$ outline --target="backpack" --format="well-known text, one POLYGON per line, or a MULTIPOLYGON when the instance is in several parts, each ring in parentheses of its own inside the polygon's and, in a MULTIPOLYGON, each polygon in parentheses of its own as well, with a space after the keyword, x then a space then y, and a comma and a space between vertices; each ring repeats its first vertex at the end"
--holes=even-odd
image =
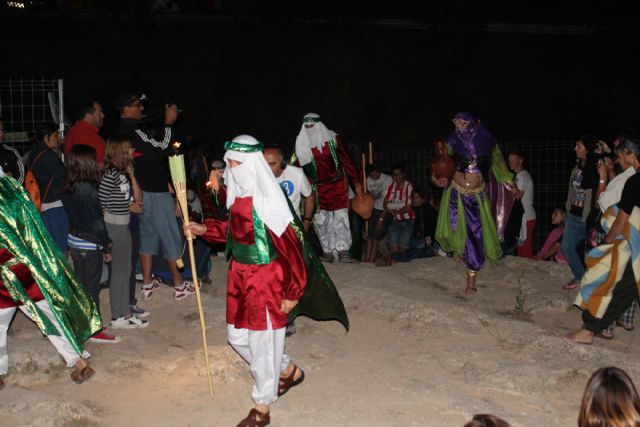
POLYGON ((51 178, 49 182, 45 191, 44 196, 41 197, 40 189, 36 179, 32 172, 34 166, 39 159, 47 150, 43 150, 33 161, 25 176, 24 185, 25 188, 29 194, 30 198, 38 211, 41 212, 42 202, 45 199, 54 178, 51 178))

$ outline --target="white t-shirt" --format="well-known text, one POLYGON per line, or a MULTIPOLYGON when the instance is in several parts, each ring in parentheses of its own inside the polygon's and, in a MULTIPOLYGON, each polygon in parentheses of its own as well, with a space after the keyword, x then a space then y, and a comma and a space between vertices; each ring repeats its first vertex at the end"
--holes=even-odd
POLYGON ((391 176, 381 173, 379 178, 376 180, 370 177, 367 177, 367 191, 375 197, 374 209, 383 210, 383 203, 388 187, 392 184, 393 180, 391 176))
POLYGON ((534 190, 534 186, 532 178, 528 171, 524 170, 516 175, 515 179, 515 183, 518 189, 524 193, 521 199, 522 204, 524 209, 524 219, 528 221, 536 218, 536 214, 533 205, 534 190))
MULTIPOLYGON (((280 177, 276 177, 277 182, 283 189, 285 193, 290 200, 299 218, 301 217, 300 210, 301 194, 304 198, 310 196, 312 192, 311 186, 302 169, 291 165, 287 165, 280 177)), ((307 213, 307 215, 311 215, 311 213, 307 213)))

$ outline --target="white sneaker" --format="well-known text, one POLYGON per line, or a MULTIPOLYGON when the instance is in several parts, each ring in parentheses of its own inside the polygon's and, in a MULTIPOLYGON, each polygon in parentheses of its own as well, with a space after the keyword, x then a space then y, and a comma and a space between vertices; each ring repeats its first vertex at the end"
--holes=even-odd
POLYGON ((182 288, 174 288, 174 298, 179 301, 184 299, 191 295, 195 294, 195 287, 192 281, 184 280, 182 288))
POLYGON ((134 316, 129 316, 127 317, 123 316, 111 321, 110 326, 114 329, 135 329, 144 328, 148 326, 149 322, 145 320, 142 320, 134 316))

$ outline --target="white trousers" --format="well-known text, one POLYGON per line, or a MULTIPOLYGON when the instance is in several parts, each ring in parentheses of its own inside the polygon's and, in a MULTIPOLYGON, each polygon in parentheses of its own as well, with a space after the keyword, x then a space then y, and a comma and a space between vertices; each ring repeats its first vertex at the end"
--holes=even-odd
POLYGON ((282 371, 286 370, 291 360, 289 356, 284 354, 285 336, 286 328, 272 329, 271 322, 267 311, 267 330, 261 331, 255 331, 247 329, 238 329, 232 324, 227 324, 228 340, 229 344, 249 363, 254 382, 252 397, 256 404, 272 404, 278 397, 279 378, 282 371))
POLYGON ((314 218, 316 227, 316 231, 320 240, 324 252, 328 254, 340 251, 346 251, 350 249, 352 243, 352 239, 349 222, 348 209, 345 208, 334 211, 319 210, 314 218))
MULTIPOLYGON (((72 346, 62 331, 60 326, 57 320, 53 314, 47 301, 44 299, 35 303, 45 315, 55 326, 60 334, 59 336, 52 335, 46 336, 49 340, 64 359, 68 367, 73 367, 80 358, 80 356, 72 346)), ((8 370, 8 353, 7 332, 10 324, 18 307, 29 319, 33 320, 32 316, 24 306, 0 309, 0 375, 5 375, 8 370)), ((84 351, 82 357, 86 359, 90 357, 89 353, 84 351)))

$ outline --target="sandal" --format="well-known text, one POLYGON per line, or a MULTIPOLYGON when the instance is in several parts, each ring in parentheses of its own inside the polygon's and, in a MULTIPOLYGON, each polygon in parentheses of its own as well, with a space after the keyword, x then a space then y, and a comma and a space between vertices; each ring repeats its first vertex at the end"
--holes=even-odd
POLYGON ((616 323, 616 325, 621 327, 627 331, 632 331, 634 328, 635 327, 631 324, 622 322, 617 320, 616 323))
POLYGON ((0 390, 2 390, 5 386, 5 384, 2 378, 0 376, 0 390))
POLYGON ((260 427, 267 426, 270 422, 270 414, 268 413, 264 414, 257 410, 258 409, 252 408, 247 417, 242 420, 238 423, 236 427, 260 427))
POLYGON ((285 394, 289 389, 298 385, 303 382, 305 378, 305 374, 303 369, 299 368, 295 363, 291 372, 287 377, 280 377, 279 382, 278 395, 279 397, 285 394), (298 370, 300 370, 301 374, 297 380, 294 380, 295 375, 298 370))
POLYGON ((71 378, 75 383, 80 384, 92 377, 95 372, 91 367, 87 365, 83 368, 74 368, 70 375, 71 378))
POLYGON ((476 277, 477 271, 469 269, 467 269, 467 285, 464 291, 465 296, 466 295, 471 295, 476 294, 478 290, 476 286, 476 277))
POLYGON ((594 333, 594 336, 602 339, 609 340, 613 339, 614 337, 613 333, 605 332, 601 332, 599 333, 594 333))

